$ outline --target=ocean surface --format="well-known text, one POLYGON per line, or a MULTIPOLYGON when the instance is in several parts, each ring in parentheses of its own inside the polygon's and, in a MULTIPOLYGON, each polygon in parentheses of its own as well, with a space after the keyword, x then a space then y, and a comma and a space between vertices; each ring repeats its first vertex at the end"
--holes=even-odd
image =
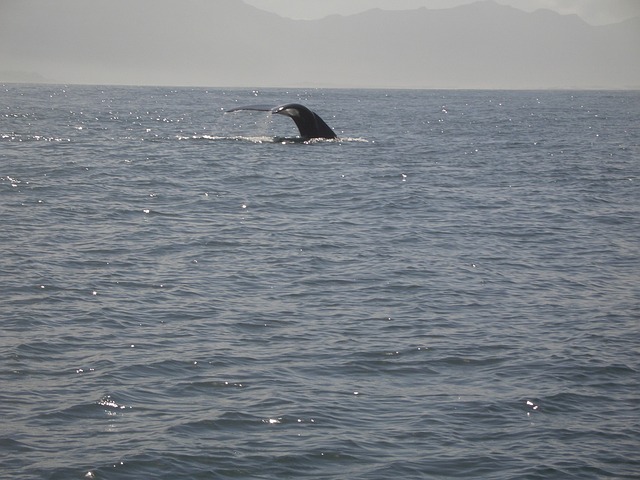
POLYGON ((529 91, 273 90, 8 84, 0 88, 0 477, 14 479, 599 479, 640 478, 640 92, 529 91), (238 105, 301 102, 316 111, 341 138, 300 142, 292 119, 263 112, 224 112, 238 105))

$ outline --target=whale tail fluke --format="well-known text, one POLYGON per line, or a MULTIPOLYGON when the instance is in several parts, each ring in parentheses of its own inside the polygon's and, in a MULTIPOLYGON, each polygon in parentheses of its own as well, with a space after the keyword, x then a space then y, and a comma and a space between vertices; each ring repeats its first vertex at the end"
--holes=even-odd
POLYGON ((227 110, 227 113, 244 110, 263 111, 284 115, 293 119, 302 137, 306 139, 317 138, 333 139, 338 137, 321 117, 303 105, 294 103, 290 103, 273 107, 265 105, 251 105, 238 107, 227 110))

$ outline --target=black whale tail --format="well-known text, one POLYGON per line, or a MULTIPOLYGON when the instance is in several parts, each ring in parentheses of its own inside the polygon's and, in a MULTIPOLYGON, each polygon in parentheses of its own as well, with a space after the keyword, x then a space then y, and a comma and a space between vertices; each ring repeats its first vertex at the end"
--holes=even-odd
POLYGON ((253 105, 238 107, 226 111, 231 112, 244 110, 265 111, 280 114, 292 118, 300 132, 301 137, 306 139, 317 138, 333 139, 338 137, 333 131, 323 120, 320 116, 303 105, 294 103, 290 103, 274 107, 262 105, 253 105))

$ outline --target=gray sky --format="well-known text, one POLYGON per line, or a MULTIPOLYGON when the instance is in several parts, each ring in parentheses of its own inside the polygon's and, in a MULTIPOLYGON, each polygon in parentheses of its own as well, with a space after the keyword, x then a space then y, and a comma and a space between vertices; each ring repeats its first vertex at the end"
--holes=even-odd
MULTIPOLYGON (((468 4, 478 0, 302 0, 243 0, 248 4, 286 17, 298 19, 316 19, 333 14, 348 15, 375 8, 390 10, 413 9, 421 7, 434 8, 449 8, 457 5, 468 4)), ((494 0, 498 3, 511 6, 529 12, 542 8, 552 10, 562 14, 576 14, 592 25, 598 25, 618 22, 630 18, 640 16, 640 0, 494 0)))
POLYGON ((437 88, 640 88, 640 0, 499 0, 474 3, 468 0, 239 0, 0 0, 0 82, 30 82, 183 86, 437 88), (576 17, 576 13, 593 25, 637 17, 629 22, 595 27, 576 17), (333 14, 344 15, 308 22, 293 19, 317 19, 333 14), (521 12, 526 6, 528 11, 547 9, 533 14, 521 12), (377 8, 360 16, 346 16, 377 8), (518 9, 502 5, 511 1, 518 9))

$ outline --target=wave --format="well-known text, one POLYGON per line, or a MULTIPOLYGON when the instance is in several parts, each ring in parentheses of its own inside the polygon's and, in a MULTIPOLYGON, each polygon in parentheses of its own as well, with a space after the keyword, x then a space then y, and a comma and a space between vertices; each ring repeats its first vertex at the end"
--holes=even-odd
POLYGON ((328 143, 347 143, 352 142, 369 143, 369 140, 359 137, 343 137, 332 139, 312 138, 314 139, 305 139, 298 137, 264 136, 255 136, 233 135, 227 136, 209 135, 199 135, 185 136, 179 135, 175 138, 179 140, 194 140, 247 142, 257 144, 269 143, 290 144, 305 144, 328 143))
MULTIPOLYGON (((341 137, 333 139, 324 139, 320 138, 306 139, 298 137, 266 136, 264 135, 205 135, 192 135, 190 136, 178 135, 173 138, 183 141, 190 140, 236 142, 245 142, 257 144, 305 144, 328 143, 373 143, 367 139, 360 137, 341 137)), ((0 136, 0 141, 13 142, 71 142, 72 138, 66 138, 47 135, 28 135, 9 133, 2 133, 0 136)), ((163 138, 150 138, 134 136, 127 136, 119 138, 119 140, 163 140, 163 138)), ((164 140, 169 140, 169 137, 164 137, 164 140)))
POLYGON ((41 135, 26 134, 8 133, 0 133, 0 141, 15 142, 28 142, 32 141, 39 142, 71 142, 71 138, 64 138, 55 136, 41 135))

